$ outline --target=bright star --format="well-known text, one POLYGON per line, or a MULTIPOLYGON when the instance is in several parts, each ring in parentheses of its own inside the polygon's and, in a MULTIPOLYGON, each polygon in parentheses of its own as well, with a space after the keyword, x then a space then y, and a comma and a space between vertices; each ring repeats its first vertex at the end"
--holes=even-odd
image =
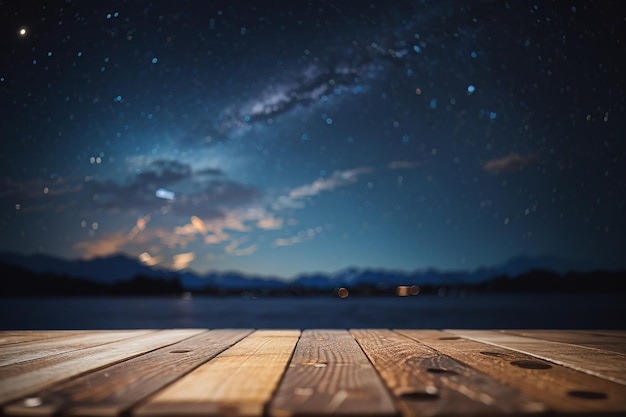
POLYGON ((18 33, 20 37, 24 37, 26 36, 28 32, 26 27, 23 27, 19 29, 18 33))

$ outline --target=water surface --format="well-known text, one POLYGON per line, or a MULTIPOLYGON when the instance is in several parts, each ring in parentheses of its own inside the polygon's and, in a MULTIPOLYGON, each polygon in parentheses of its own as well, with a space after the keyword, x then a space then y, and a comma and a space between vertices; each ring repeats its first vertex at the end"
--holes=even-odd
POLYGON ((541 294, 499 295, 472 295, 464 297, 440 297, 433 295, 421 295, 414 297, 352 297, 341 299, 334 297, 285 297, 252 299, 239 297, 195 297, 188 299, 173 297, 90 297, 8 298, 0 299, 0 329, 92 329, 187 328, 355 328, 359 327, 380 328, 495 328, 559 328, 564 329, 585 328, 626 329, 626 296, 607 294, 541 294))

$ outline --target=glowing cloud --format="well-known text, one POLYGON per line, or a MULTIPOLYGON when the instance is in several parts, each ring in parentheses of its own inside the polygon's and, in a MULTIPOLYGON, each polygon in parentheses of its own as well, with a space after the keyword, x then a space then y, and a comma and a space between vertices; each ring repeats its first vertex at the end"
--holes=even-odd
POLYGON ((158 188, 155 193, 156 197, 163 199, 170 200, 174 200, 175 198, 175 193, 171 191, 167 190, 163 188, 158 188))
POLYGON ((142 252, 138 257, 139 261, 148 266, 152 266, 156 265, 160 263, 162 259, 162 257, 158 256, 154 257, 152 256, 147 252, 142 252))
POLYGON ((145 229, 148 223, 151 219, 151 218, 150 214, 146 214, 145 216, 138 218, 135 225, 131 230, 128 235, 128 239, 133 239, 136 235, 145 229))
POLYGON ((173 256, 172 269, 175 270, 179 270, 186 269, 189 265, 195 258, 194 252, 189 252, 185 253, 178 254, 173 256))
POLYGON ((279 229, 283 226, 284 220, 281 218, 276 218, 272 216, 271 216, 257 220, 257 228, 265 230, 279 229))
POLYGON ((204 221, 199 218, 199 217, 195 216, 191 216, 191 220, 190 218, 191 223, 195 228, 200 233, 204 235, 207 233, 207 227, 204 221))
POLYGON ((366 167, 361 167, 350 170, 340 171, 335 171, 329 178, 319 178, 311 184, 298 187, 294 189, 288 194, 291 199, 300 199, 316 195, 323 191, 330 191, 336 188, 350 185, 358 181, 359 176, 373 172, 372 168, 366 167))
POLYGON ((103 237, 97 240, 91 241, 84 241, 75 243, 74 248, 82 253, 82 258, 89 259, 100 257, 104 257, 116 254, 120 252, 123 246, 125 246, 128 242, 127 236, 121 233, 116 233, 111 235, 103 237))

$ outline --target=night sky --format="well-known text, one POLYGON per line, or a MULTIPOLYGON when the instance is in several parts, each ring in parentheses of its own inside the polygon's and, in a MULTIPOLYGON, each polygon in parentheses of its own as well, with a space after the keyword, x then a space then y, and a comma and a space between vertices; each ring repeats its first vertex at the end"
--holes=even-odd
POLYGON ((333 272, 350 266, 408 270, 423 268, 468 269, 502 263, 513 257, 551 255, 590 262, 602 268, 626 268, 626 35, 626 19, 620 2, 436 1, 41 1, 1 0, 0 125, 0 251, 86 259, 121 253, 157 267, 179 270, 232 270, 288 278, 303 272, 333 272))

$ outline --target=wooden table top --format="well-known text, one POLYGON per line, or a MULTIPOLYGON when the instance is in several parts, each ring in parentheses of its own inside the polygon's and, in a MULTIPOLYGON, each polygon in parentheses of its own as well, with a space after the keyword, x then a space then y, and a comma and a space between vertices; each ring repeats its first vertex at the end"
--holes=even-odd
POLYGON ((0 331, 0 403, 3 415, 148 416, 222 415, 268 416, 327 415, 421 416, 518 415, 626 415, 626 331, 588 330, 563 331, 557 330, 388 330, 378 329, 334 330, 226 330, 177 329, 169 330, 69 331, 0 331))

